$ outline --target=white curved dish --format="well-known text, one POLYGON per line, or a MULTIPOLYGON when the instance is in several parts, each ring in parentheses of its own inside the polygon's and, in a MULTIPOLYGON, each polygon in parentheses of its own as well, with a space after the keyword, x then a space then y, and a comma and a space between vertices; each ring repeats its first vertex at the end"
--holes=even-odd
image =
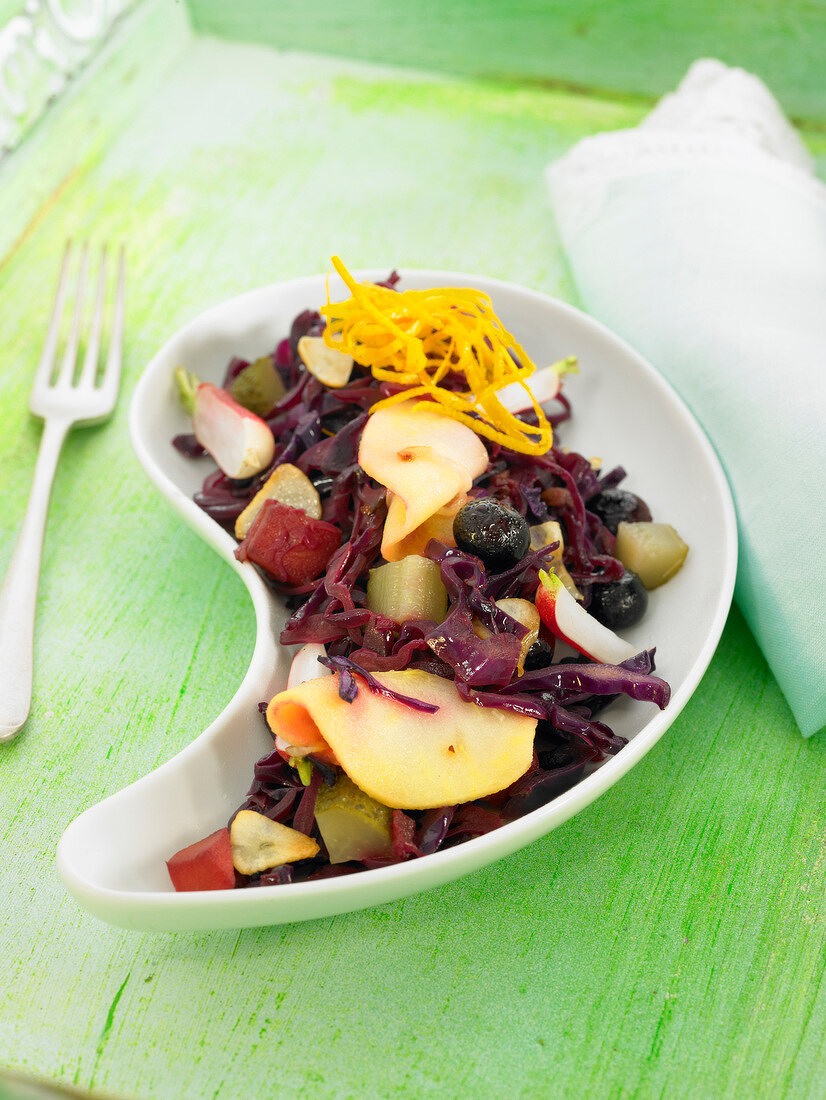
MULTIPOLYGON (((621 463, 629 473, 625 484, 646 499, 655 518, 672 523, 692 548, 678 577, 652 594, 646 619, 625 636, 640 646, 657 645, 659 673, 671 683, 672 699, 665 711, 623 699, 612 706, 605 720, 630 742, 617 755, 547 805, 491 833, 418 860, 330 880, 232 891, 174 893, 163 862, 174 852, 222 826, 246 795, 255 761, 272 748, 256 706, 285 685, 290 655, 276 641, 286 615, 253 569, 234 560, 235 541, 194 504, 192 496, 204 477, 204 465, 179 456, 169 440, 188 428, 173 388, 172 369, 180 363, 217 382, 233 354, 252 359, 273 349, 297 313, 325 301, 325 276, 309 277, 258 289, 209 309, 175 334, 150 362, 134 393, 130 422, 132 441, 140 462, 163 496, 242 578, 251 596, 257 620, 256 643, 250 667, 231 703, 192 744, 154 772, 82 813, 65 831, 58 848, 58 868, 69 890, 86 909, 107 922, 133 929, 174 931, 266 925, 314 918, 378 904, 447 882, 515 851, 558 826, 619 780, 663 734, 693 693, 716 648, 732 598, 737 552, 734 511, 727 483, 710 444, 686 407, 652 366, 601 325, 570 306, 524 288, 476 276, 428 270, 403 272, 403 287, 472 285, 489 293, 501 318, 538 364, 576 353, 581 373, 565 382, 575 415, 558 433, 566 446, 603 457, 606 469, 621 463)), ((344 287, 331 278, 331 297, 345 297, 344 287)), ((364 278, 382 278, 386 273, 366 272, 364 278)))

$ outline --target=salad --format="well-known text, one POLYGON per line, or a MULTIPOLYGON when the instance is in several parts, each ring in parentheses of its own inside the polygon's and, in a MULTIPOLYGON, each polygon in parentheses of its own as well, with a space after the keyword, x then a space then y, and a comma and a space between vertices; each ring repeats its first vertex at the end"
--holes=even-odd
POLYGON ((671 525, 654 521, 643 499, 621 487, 626 472, 561 447, 555 432, 572 414, 563 388, 573 357, 538 369, 497 317, 489 297, 473 289, 404 290, 395 271, 383 283, 361 284, 333 257, 351 297, 300 313, 273 352, 253 362, 233 358, 219 387, 181 368, 175 371, 182 402, 192 416, 193 431, 172 441, 183 454, 215 461, 194 501, 237 539, 236 557, 285 598, 291 614, 279 640, 297 648, 286 688, 258 705, 273 741, 273 750, 256 764, 249 794, 225 827, 172 855, 166 864, 176 890, 243 888, 290 883, 358 872, 428 855, 499 827, 549 802, 626 743, 606 723, 604 710, 620 695, 665 708, 669 685, 655 674, 653 647, 637 651, 621 635, 644 618, 650 591, 678 572, 689 549, 671 525))

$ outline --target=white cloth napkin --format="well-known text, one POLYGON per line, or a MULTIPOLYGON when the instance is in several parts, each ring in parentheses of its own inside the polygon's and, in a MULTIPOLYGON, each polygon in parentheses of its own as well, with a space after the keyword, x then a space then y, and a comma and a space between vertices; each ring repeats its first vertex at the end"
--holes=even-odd
POLYGON ((675 93, 665 97, 638 128, 586 138, 547 171, 559 231, 584 307, 635 346, 670 380, 705 428, 727 472, 737 508, 741 554, 735 596, 806 737, 826 725, 826 187, 815 178, 810 155, 765 86, 755 76, 712 60, 697 61, 675 93))

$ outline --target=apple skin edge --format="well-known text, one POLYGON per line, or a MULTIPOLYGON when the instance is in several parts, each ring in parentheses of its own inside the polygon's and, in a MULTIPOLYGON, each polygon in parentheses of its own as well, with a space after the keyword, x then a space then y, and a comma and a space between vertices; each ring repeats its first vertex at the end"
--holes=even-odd
POLYGON ((618 664, 634 656, 639 651, 588 613, 574 598, 555 574, 541 571, 535 601, 537 610, 544 625, 557 637, 590 659, 606 664, 618 664))

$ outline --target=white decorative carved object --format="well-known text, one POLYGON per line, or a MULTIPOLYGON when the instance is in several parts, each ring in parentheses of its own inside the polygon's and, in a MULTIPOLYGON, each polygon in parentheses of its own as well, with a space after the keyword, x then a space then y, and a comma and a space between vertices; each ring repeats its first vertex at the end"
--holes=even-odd
POLYGON ((0 29, 0 158, 17 146, 49 104, 65 87, 68 81, 98 52, 118 18, 136 0, 26 0, 24 8, 0 29))

